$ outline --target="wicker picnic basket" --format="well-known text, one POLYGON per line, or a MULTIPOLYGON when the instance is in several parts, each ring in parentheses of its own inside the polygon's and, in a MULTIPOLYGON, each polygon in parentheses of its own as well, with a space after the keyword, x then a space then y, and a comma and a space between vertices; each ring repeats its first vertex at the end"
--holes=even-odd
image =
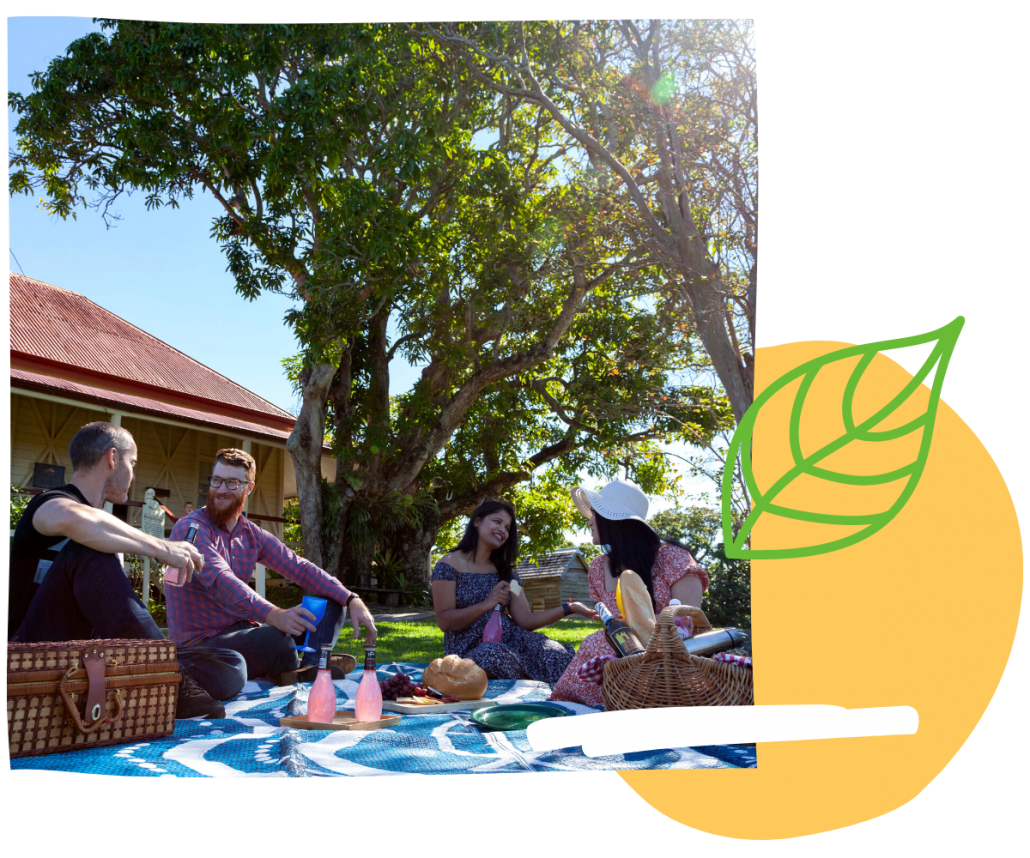
POLYGON ((687 706, 750 705, 754 703, 752 669, 720 662, 688 653, 676 629, 674 618, 678 615, 690 615, 693 619, 695 633, 711 631, 712 627, 701 610, 688 606, 669 606, 658 616, 654 632, 645 652, 606 662, 603 673, 602 696, 606 711, 617 710, 687 706))
POLYGON ((166 640, 102 640, 8 644, 7 693, 8 738, 11 758, 125 743, 169 735, 174 729, 179 677, 175 644, 166 640))

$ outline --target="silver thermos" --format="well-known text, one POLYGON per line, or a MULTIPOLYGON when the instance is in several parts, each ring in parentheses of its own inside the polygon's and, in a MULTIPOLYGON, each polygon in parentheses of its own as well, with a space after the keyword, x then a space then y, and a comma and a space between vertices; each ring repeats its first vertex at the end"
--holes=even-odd
POLYGON ((747 640, 747 635, 741 630, 737 628, 726 628, 697 635, 683 640, 684 645, 688 653, 698 656, 707 656, 740 646, 747 640))
MULTIPOLYGON (((738 628, 726 628, 700 634, 687 638, 681 638, 688 653, 699 656, 707 656, 735 648, 742 645, 747 639, 747 634, 738 628)), ((679 600, 673 599, 668 603, 672 606, 681 604, 679 600)))

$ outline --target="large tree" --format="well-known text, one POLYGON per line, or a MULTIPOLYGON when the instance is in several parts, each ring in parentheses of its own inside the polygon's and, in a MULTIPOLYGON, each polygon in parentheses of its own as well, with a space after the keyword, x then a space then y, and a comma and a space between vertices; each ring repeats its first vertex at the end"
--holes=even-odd
POLYGON ((43 192, 53 213, 67 217, 81 204, 109 214, 120 193, 142 189, 153 208, 205 191, 220 203, 224 213, 213 226, 241 294, 252 299, 269 290, 297 297, 299 308, 287 315, 305 349, 293 366, 303 404, 288 446, 296 468, 306 555, 349 580, 365 580, 376 541, 385 535, 401 549, 412 581, 424 580, 429 549, 442 522, 470 509, 485 494, 505 492, 550 468, 612 468, 614 450, 684 429, 710 435, 726 409, 707 387, 676 385, 670 372, 698 362, 689 330, 680 329, 666 310, 655 311, 656 254, 634 242, 632 219, 604 179, 566 165, 562 125, 544 111, 513 109, 422 34, 394 26, 221 26, 108 21, 35 76, 31 95, 10 95, 19 119, 10 191, 43 192), (390 364, 399 359, 425 366, 418 384, 401 396, 390 398, 390 364), (336 481, 322 485, 319 461, 327 431, 337 460, 336 481), (623 407, 631 398, 663 405, 623 407))
POLYGON ((438 42, 463 60, 479 81, 504 96, 509 104, 531 104, 548 113, 563 129, 571 145, 595 169, 611 176, 637 215, 637 240, 660 260, 671 291, 684 301, 738 421, 753 400, 753 350, 756 310, 758 228, 757 87, 751 23, 744 21, 643 21, 623 20, 424 25, 438 42))

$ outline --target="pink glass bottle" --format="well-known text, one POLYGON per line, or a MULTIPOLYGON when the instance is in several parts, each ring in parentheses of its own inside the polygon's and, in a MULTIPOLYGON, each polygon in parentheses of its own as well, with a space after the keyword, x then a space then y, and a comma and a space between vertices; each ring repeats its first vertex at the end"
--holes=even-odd
MULTIPOLYGON (((184 570, 180 568, 166 568, 163 577, 166 585, 176 587, 182 587, 186 582, 186 575, 184 570)), ((184 541, 194 545, 199 529, 199 524, 191 521, 184 541)))
MULTIPOLYGON (((674 620, 680 639, 685 640, 693 636, 693 619, 689 616, 676 616, 674 620)), ((669 606, 677 606, 681 604, 680 600, 676 599, 670 599, 669 606)))
POLYGON ((336 711, 336 701, 335 688, 331 679, 331 672, 329 666, 329 657, 332 646, 328 644, 322 646, 317 675, 309 695, 307 721, 328 724, 333 723, 336 711))
POLYGON ((501 617, 501 607, 499 604, 495 606, 485 627, 482 639, 484 643, 497 643, 501 642, 503 633, 501 617))
POLYGON ((376 663, 375 650, 374 646, 366 646, 364 670, 356 695, 355 706, 355 716, 357 721, 362 723, 379 721, 382 715, 382 692, 376 674, 376 663))

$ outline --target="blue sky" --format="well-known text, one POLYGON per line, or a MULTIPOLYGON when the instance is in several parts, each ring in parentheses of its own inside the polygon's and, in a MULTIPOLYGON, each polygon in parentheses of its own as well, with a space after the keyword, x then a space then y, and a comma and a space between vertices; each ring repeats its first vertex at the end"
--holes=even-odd
MULTIPOLYGON (((222 251, 210 236, 211 220, 222 212, 213 200, 199 191, 193 200, 184 200, 178 209, 145 210, 143 194, 121 197, 112 209, 122 217, 108 229, 96 211, 79 209, 75 220, 63 221, 40 210, 38 197, 20 195, 10 198, 10 270, 80 294, 279 406, 295 412, 297 401, 280 362, 299 350, 291 330, 282 321, 291 301, 281 296, 264 294, 251 303, 237 294, 222 251)), ((41 71, 74 40, 98 28, 89 18, 44 18, 16 17, 8 19, 8 90, 25 94, 31 91, 30 72, 41 71)), ((416 381, 421 370, 395 360, 391 365, 391 394, 406 390, 416 381)), ((9 110, 9 147, 14 149, 17 115, 9 110)), ((703 478, 688 485, 690 490, 713 492, 714 486, 703 478)), ((668 449, 685 456, 690 450, 677 443, 668 449)), ((656 498, 652 510, 668 507, 671 503, 656 498)))

